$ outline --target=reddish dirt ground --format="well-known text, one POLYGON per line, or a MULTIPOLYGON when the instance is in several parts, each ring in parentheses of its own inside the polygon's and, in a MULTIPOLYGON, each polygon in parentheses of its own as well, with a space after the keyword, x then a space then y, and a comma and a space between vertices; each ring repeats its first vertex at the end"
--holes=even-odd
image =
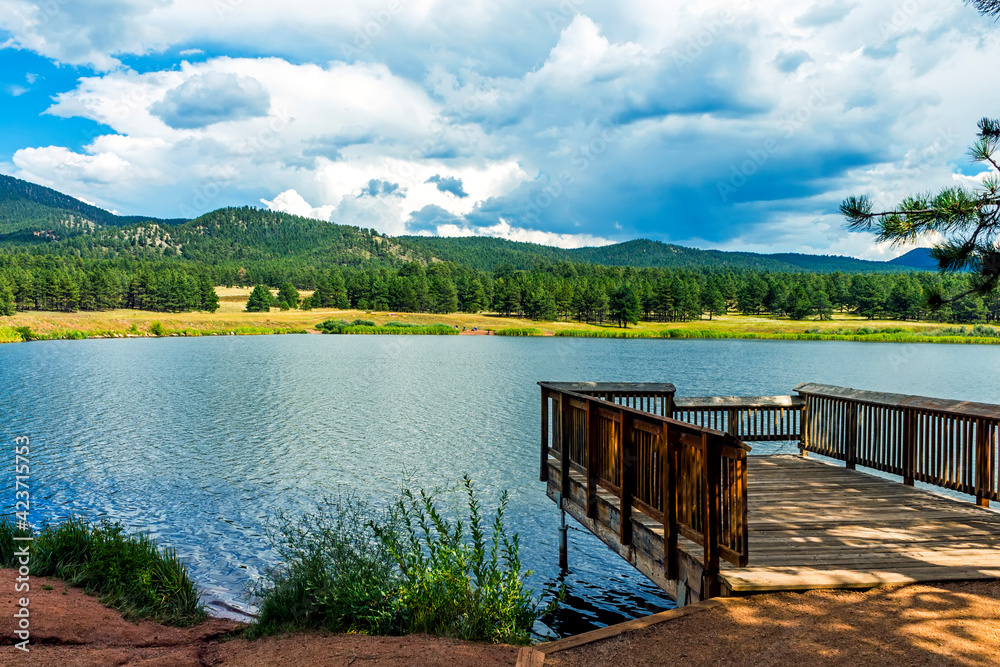
POLYGON ((29 597, 31 645, 29 654, 14 648, 17 599, 23 595, 13 591, 14 571, 0 569, 0 666, 53 667, 107 667, 111 666, 182 667, 220 666, 235 667, 377 665, 391 667, 415 665, 439 665, 445 667, 494 667, 514 665, 518 648, 507 646, 493 646, 425 636, 389 637, 371 637, 356 635, 303 634, 252 641, 226 638, 226 634, 239 627, 233 620, 212 619, 192 628, 173 628, 150 622, 131 623, 82 592, 59 581, 33 577, 29 597), (44 590, 43 585, 52 586, 52 590, 44 590))
POLYGON ((723 606, 669 621, 651 628, 548 656, 544 665, 567 667, 599 665, 632 666, 657 666, 669 664, 745 666, 870 665, 1000 665, 1000 581, 879 588, 865 592, 843 591, 818 591, 764 595, 728 602, 723 606))
MULTIPOLYGON (((597 643, 549 655, 544 664, 565 667, 601 665, 646 666, 670 664, 803 667, 807 665, 1000 665, 1000 582, 971 582, 874 589, 870 591, 817 591, 756 596, 597 643)), ((31 652, 24 654, 13 647, 17 603, 11 570, 0 570, 0 666, 77 667, 133 666, 154 667, 273 667, 373 665, 390 666, 497 667, 516 663, 516 647, 492 646, 424 636, 372 637, 353 635, 303 634, 259 640, 229 639, 226 635, 240 626, 231 620, 211 619, 193 628, 172 628, 149 622, 131 623, 79 590, 54 580, 33 579, 31 593, 31 652)))

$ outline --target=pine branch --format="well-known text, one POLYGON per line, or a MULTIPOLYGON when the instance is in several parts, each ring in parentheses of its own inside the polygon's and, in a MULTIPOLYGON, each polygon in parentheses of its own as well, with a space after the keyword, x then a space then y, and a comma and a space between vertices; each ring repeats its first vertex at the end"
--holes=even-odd
POLYGON ((984 15, 1000 18, 1000 0, 970 0, 971 4, 976 7, 977 10, 984 15))

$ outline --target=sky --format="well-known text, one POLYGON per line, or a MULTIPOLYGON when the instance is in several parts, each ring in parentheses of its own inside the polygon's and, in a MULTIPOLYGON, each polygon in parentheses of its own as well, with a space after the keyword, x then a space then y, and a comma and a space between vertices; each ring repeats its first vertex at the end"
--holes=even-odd
POLYGON ((837 208, 846 195, 867 194, 888 208, 905 196, 959 184, 974 187, 981 172, 966 156, 980 117, 1000 115, 1000 94, 993 71, 1000 60, 1000 27, 959 0, 716 2, 552 0, 501 3, 494 0, 290 0, 0 0, 0 172, 39 183, 122 214, 190 218, 223 206, 253 205, 393 234, 484 235, 570 247, 647 238, 694 247, 765 252, 801 252, 887 259, 907 249, 876 245, 868 235, 847 232, 837 208))

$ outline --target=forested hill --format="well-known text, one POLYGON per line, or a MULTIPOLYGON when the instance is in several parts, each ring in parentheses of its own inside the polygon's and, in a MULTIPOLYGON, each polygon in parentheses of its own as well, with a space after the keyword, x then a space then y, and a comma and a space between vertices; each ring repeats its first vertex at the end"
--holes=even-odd
POLYGON ((926 269, 926 253, 913 252, 891 263, 866 261, 848 257, 795 254, 762 254, 695 249, 643 239, 606 246, 569 249, 484 237, 444 238, 411 236, 394 238, 363 229, 249 207, 219 209, 193 220, 168 220, 137 216, 119 216, 51 189, 0 174, 0 249, 91 259, 187 260, 227 272, 254 267, 260 277, 295 273, 333 266, 396 266, 411 260, 426 264, 442 259, 471 269, 491 272, 502 266, 528 270, 560 262, 595 264, 617 267, 686 269, 714 268, 776 272, 875 272, 926 269))
POLYGON ((163 225, 177 224, 185 220, 166 220, 140 216, 119 216, 49 188, 0 174, 0 242, 8 235, 23 231, 48 233, 52 235, 69 234, 76 230, 106 226, 125 226, 149 221, 163 225))
POLYGON ((848 273, 914 270, 902 262, 892 263, 862 260, 850 257, 788 253, 780 254, 764 254, 695 249, 644 239, 640 239, 606 246, 569 249, 483 237, 440 238, 411 236, 399 238, 435 257, 490 272, 507 263, 516 269, 529 269, 540 263, 560 261, 641 268, 668 268, 679 269, 720 268, 774 272, 811 272, 826 273, 838 271, 848 273))

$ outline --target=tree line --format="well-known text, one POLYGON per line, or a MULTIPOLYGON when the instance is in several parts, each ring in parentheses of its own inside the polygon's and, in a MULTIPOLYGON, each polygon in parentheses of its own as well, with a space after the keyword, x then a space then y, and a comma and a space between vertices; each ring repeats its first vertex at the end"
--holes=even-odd
POLYGON ((197 263, 139 258, 97 259, 9 252, 0 254, 0 313, 16 310, 104 310, 124 308, 172 312, 218 309, 218 301, 213 285, 246 286, 261 284, 284 290, 269 306, 447 313, 456 312, 491 312, 543 321, 567 317, 583 322, 630 324, 640 320, 670 322, 712 317, 726 313, 777 316, 799 319, 827 319, 835 312, 849 312, 872 319, 916 320, 967 323, 1000 321, 1000 298, 995 291, 984 295, 971 293, 934 311, 926 306, 929 293, 960 294, 967 290, 968 274, 906 273, 782 273, 745 270, 680 269, 613 267, 558 261, 521 271, 506 263, 489 272, 447 262, 408 262, 393 266, 333 266, 321 269, 294 264, 274 273, 272 281, 259 281, 250 272, 237 270, 218 276, 211 267, 197 263), (299 299, 298 290, 314 291, 308 298, 299 299))
POLYGON ((38 310, 71 312, 80 311, 99 311, 125 308, 161 312, 216 311, 220 304, 209 273, 173 264, 158 263, 85 261, 23 254, 11 256, 0 255, 0 315, 12 315, 16 311, 38 310))
POLYGON ((271 305, 307 308, 326 308, 440 313, 485 311, 537 320, 574 319, 583 322, 617 322, 623 326, 640 320, 665 322, 684 321, 734 312, 751 315, 781 316, 796 319, 830 319, 835 311, 853 313, 870 319, 919 320, 967 323, 988 322, 1000 320, 1000 296, 970 294, 935 311, 927 307, 927 295, 938 292, 959 293, 965 290, 968 276, 929 273, 865 274, 819 274, 606 267, 560 262, 528 271, 504 265, 489 273, 445 262, 424 265, 413 261, 397 268, 371 268, 341 267, 314 271, 294 281, 286 280, 274 285, 290 296, 295 289, 316 290, 307 299, 277 297, 271 305))

